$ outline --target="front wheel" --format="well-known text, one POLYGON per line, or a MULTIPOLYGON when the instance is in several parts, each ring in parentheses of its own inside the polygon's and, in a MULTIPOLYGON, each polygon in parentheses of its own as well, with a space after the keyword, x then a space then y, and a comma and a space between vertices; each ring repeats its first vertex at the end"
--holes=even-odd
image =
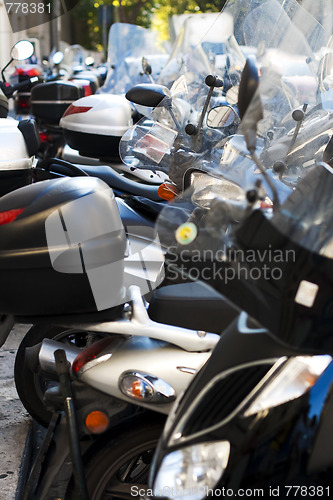
MULTIPOLYGON (((109 440, 105 436, 88 450, 88 454, 85 458, 85 473, 90 500, 131 500, 135 497, 145 496, 152 457, 164 427, 165 418, 156 414, 149 418, 131 417, 122 428, 115 433, 114 429, 109 440)), ((67 489, 65 500, 71 500, 76 499, 73 483, 67 489)))
POLYGON ((55 340, 64 343, 69 343, 77 347, 82 348, 89 346, 91 343, 101 339, 107 334, 89 332, 57 326, 50 326, 46 324, 37 324, 32 326, 23 339, 18 349, 15 361, 14 373, 16 388, 22 403, 31 416, 43 426, 47 427, 52 416, 51 412, 46 410, 43 403, 43 396, 47 388, 54 382, 47 379, 43 374, 33 372, 29 367, 26 361, 26 348, 31 347, 41 342, 46 338, 55 340))

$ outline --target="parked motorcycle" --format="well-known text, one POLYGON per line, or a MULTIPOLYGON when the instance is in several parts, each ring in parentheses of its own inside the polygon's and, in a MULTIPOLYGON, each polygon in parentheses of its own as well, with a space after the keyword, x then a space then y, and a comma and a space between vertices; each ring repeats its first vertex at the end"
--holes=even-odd
MULTIPOLYGON (((115 414, 106 410, 105 394, 112 394, 112 397, 124 401, 134 400, 136 404, 146 408, 153 408, 155 399, 162 409, 163 403, 157 401, 159 397, 167 404, 171 393, 170 386, 159 357, 160 367, 155 368, 157 374, 147 373, 146 365, 147 355, 155 353, 154 348, 150 341, 125 339, 115 337, 98 342, 80 354, 73 365, 74 370, 82 381, 91 387, 101 390, 103 394, 95 394, 98 398, 91 407, 95 412, 98 404, 102 404, 104 412, 110 416, 105 421, 110 422, 111 430, 115 422, 109 420, 115 414), (139 352, 144 353, 145 357, 144 365, 140 365, 139 352), (125 364, 124 358, 134 362, 135 366, 125 364), (105 369, 109 365, 114 371, 105 369), (155 383, 159 385, 157 392, 155 383), (161 394, 162 387, 165 392, 161 394), (133 356, 131 359, 131 348, 133 356)), ((192 182, 197 181, 196 190, 191 192, 192 200, 186 199, 187 207, 183 214, 187 221, 179 225, 179 218, 168 219, 168 217, 161 218, 159 223, 160 233, 163 240, 169 242, 171 238, 181 245, 182 251, 189 249, 200 251, 204 249, 215 250, 220 248, 212 245, 218 237, 224 234, 217 225, 221 224, 223 228, 227 224, 229 211, 234 215, 235 220, 239 223, 238 216, 243 210, 245 215, 252 214, 253 207, 260 206, 262 194, 258 183, 241 198, 237 198, 236 202, 232 202, 234 196, 244 190, 224 178, 219 182, 221 166, 217 165, 216 169, 219 173, 215 178, 216 183, 202 182, 206 177, 201 170, 189 172, 192 182), (210 229, 209 209, 216 199, 228 207, 228 211, 221 218, 217 208, 212 215, 213 225, 209 233, 206 228, 210 229), (189 223, 188 221, 189 209, 191 205, 195 204, 199 210, 189 223), (229 192, 228 203, 225 202, 225 194, 229 192), (210 244, 205 246, 201 246, 201 241, 210 244), (194 231, 196 226, 200 228, 198 232, 194 231), (213 191, 216 186, 218 195, 213 191), (200 218, 200 209, 204 216, 200 218), (199 196, 193 197, 196 191, 199 196), (209 196, 209 192, 213 193, 213 197, 209 196)), ((107 491, 111 491, 113 495, 119 495, 121 490, 123 495, 133 495, 133 487, 142 485, 147 476, 153 444, 153 440, 148 441, 148 429, 143 426, 143 434, 140 438, 140 444, 136 441, 133 450, 124 449, 126 433, 123 426, 115 427, 114 432, 120 432, 120 439, 113 439, 115 434, 106 437, 110 440, 107 445, 100 440, 94 451, 98 450, 97 454, 98 460, 88 450, 86 468, 88 476, 88 489, 100 498, 107 491), (116 449, 122 442, 121 453, 121 460, 115 460, 116 449), (103 475, 100 474, 99 459, 103 461, 103 475), (107 457, 112 448, 111 462, 107 457)), ((51 480, 59 471, 60 463, 64 461, 69 449, 63 449, 63 442, 64 428, 58 427, 53 442, 57 443, 54 454, 48 455, 48 474, 44 474, 42 481, 39 485, 39 494, 45 494, 51 484, 51 480), (60 441, 62 445, 62 454, 60 460, 60 441)), ((45 343, 39 354, 39 363, 49 370, 52 363, 51 356, 57 346, 45 343)), ((133 294, 132 298, 133 318, 137 327, 143 317, 142 323, 147 330, 149 323, 148 319, 144 314, 144 308, 137 303, 133 294)), ((80 402, 79 420, 80 432, 87 433, 87 423, 84 419, 88 412, 79 393, 75 392, 80 402)), ((108 327, 121 334, 137 331, 134 326, 129 327, 127 322, 109 323, 108 327)), ((219 291, 231 288, 230 295, 240 296, 239 288, 229 284, 226 288, 225 283, 220 283, 219 291)), ((89 331, 105 331, 106 325, 95 325, 89 324, 89 331)), ((159 327, 154 325, 155 331, 148 331, 150 337, 156 336, 159 327)), ((281 181, 273 177, 272 181, 265 181, 272 190, 273 181, 277 183, 281 181)), ((252 303, 248 294, 244 295, 244 302, 252 303)), ((225 236, 225 241, 234 224, 233 220, 225 236)), ((201 261, 193 266, 201 271, 200 264, 207 264, 201 261)), ((67 491, 69 498, 74 494, 71 486, 67 491)), ((192 266, 193 262, 190 252, 188 265, 192 266)), ((251 64, 247 68, 252 78, 251 64)), ((134 425, 134 419, 129 419, 130 425, 134 425)), ((228 353, 228 361, 233 362, 228 353)), ((224 264, 218 261, 220 268, 224 264)), ((132 440, 135 433, 130 433, 132 440)), ((254 80, 250 79, 252 86, 254 80)), ((92 404, 91 400, 87 405, 92 404)))
POLYGON ((35 165, 35 160, 34 156, 37 152, 39 144, 39 138, 36 126, 33 120, 24 120, 18 121, 8 117, 9 106, 8 99, 13 98, 18 90, 29 87, 39 78, 33 77, 13 85, 6 81, 4 73, 7 67, 15 60, 21 61, 31 57, 34 48, 31 42, 23 40, 16 43, 11 50, 11 58, 7 64, 1 71, 2 79, 0 86, 2 93, 0 97, 0 106, 1 148, 0 169, 1 173, 0 190, 0 196, 32 182, 33 172, 35 165))
MULTIPOLYGON (((119 171, 148 183, 160 184, 163 180, 154 172, 142 172, 138 169, 130 169, 119 162, 119 154, 118 149, 120 138, 136 119, 137 113, 124 97, 125 92, 132 86, 140 82, 150 81, 158 76, 168 57, 166 49, 161 46, 155 33, 139 26, 122 23, 114 23, 111 27, 109 35, 108 54, 108 70, 106 82, 100 89, 97 95, 86 97, 77 101, 70 106, 60 122, 62 126, 67 144, 73 149, 78 151, 84 157, 96 158, 100 161, 110 163, 112 167, 119 171)), ((65 149, 63 158, 80 163, 82 156, 68 154, 68 149, 65 149)))
MULTIPOLYGON (((330 495, 332 464, 329 423, 331 414, 332 362, 332 347, 329 334, 331 289, 330 268, 330 252, 331 228, 329 203, 332 180, 332 170, 329 164, 316 161, 320 154, 331 161, 331 144, 325 140, 316 151, 317 141, 311 140, 310 125, 318 124, 318 131, 312 130, 312 137, 316 137, 322 120, 326 121, 326 136, 330 136, 330 120, 320 105, 313 107, 298 130, 269 144, 289 159, 282 172, 297 166, 308 171, 282 205, 276 204, 270 216, 266 217, 262 211, 248 209, 245 195, 237 205, 224 192, 217 190, 206 197, 199 183, 191 192, 192 200, 202 208, 208 209, 207 217, 196 217, 191 241, 186 241, 188 252, 184 267, 202 277, 205 252, 211 251, 214 256, 215 276, 205 274, 206 281, 227 296, 245 312, 225 331, 211 357, 194 379, 184 396, 179 398, 167 423, 153 463, 149 489, 142 488, 140 495, 198 499, 210 496, 220 496, 222 491, 230 496, 259 491, 262 496, 284 496, 330 495), (216 252, 224 255, 229 268, 224 270, 216 252), (230 222, 228 233, 220 230, 221 220, 230 222), (234 275, 226 289, 220 276, 226 277, 234 275), (190 261, 191 251, 200 253, 201 259, 190 261), (244 293, 240 295, 234 283, 242 283, 244 293), (263 274, 263 261, 267 272, 263 274)), ((253 102, 243 120, 242 127, 252 157, 256 146, 256 128, 262 132, 258 100, 253 102)), ((294 4, 288 2, 283 5, 284 9, 292 7, 295 18, 305 23, 310 41, 319 26, 294 4)), ((233 156, 229 167, 237 169, 237 155, 233 156)), ((263 171, 264 167, 258 160, 258 169, 263 171)), ((215 176, 220 177, 222 171, 215 170, 215 176)), ((267 2, 270 12, 274 2, 267 2)), ((178 239, 180 250, 185 243, 178 239)), ((315 37, 312 42, 323 43, 315 37)))
MULTIPOLYGON (((229 323, 233 311, 229 312, 230 306, 221 299, 217 300, 216 294, 211 294, 205 287, 186 285, 159 290, 153 295, 148 309, 149 319, 140 301, 136 307, 141 309, 140 317, 145 318, 140 320, 136 317, 126 321, 127 314, 125 310, 122 324, 113 323, 108 326, 105 331, 94 332, 94 328, 84 324, 66 328, 41 323, 33 326, 26 335, 19 348, 16 359, 15 377, 17 390, 24 405, 33 416, 44 425, 48 423, 51 415, 43 406, 41 399, 47 385, 47 367, 53 364, 46 362, 40 373, 34 373, 26 360, 29 348, 40 343, 46 338, 67 343, 81 348, 88 345, 100 337, 108 336, 112 333, 121 333, 124 326, 126 333, 146 335, 149 329, 150 319, 159 322, 193 329, 206 330, 214 332, 221 331, 223 326, 229 323), (190 298, 194 293, 206 307, 211 309, 210 319, 205 319, 201 312, 194 316, 191 311, 190 298), (169 303, 175 293, 176 299, 171 308, 169 303), (221 319, 217 309, 225 311, 221 319), (145 325, 143 330, 138 322, 145 325)), ((118 205, 123 223, 128 230, 133 229, 130 237, 135 238, 136 232, 140 238, 143 228, 143 218, 140 223, 141 233, 135 226, 138 218, 130 220, 125 210, 125 204, 119 200, 118 205)), ((152 98, 151 88, 140 88, 140 95, 144 94, 147 100, 152 98)), ((52 344, 45 342, 47 355, 53 359, 52 344)), ((165 329, 168 337, 161 337, 165 341, 171 342, 169 327, 165 329)), ((152 323, 150 328, 163 331, 163 327, 152 323)), ((149 239, 154 240, 152 235, 146 232, 145 238, 148 244, 149 239)), ((135 284, 131 275, 129 283, 135 284)), ((142 353, 147 356, 146 347, 142 353)), ((200 360, 199 356, 194 356, 193 364, 196 358, 200 360)), ((203 107, 203 117, 207 108, 203 107)), ((130 266, 131 256, 127 261, 130 266)), ((51 375, 55 376, 54 369, 51 375)), ((168 362, 162 366, 168 366, 168 362)))

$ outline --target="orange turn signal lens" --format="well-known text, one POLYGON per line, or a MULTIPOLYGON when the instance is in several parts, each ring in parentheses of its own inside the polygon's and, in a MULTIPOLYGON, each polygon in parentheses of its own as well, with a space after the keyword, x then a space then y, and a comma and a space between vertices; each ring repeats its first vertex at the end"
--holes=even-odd
POLYGON ((87 416, 85 420, 85 424, 87 428, 91 433, 96 434, 100 434, 106 431, 109 425, 109 418, 104 412, 96 410, 91 412, 87 415, 87 416))
POLYGON ((158 191, 158 196, 162 199, 168 201, 173 200, 178 194, 178 189, 172 184, 165 182, 159 186, 158 191))

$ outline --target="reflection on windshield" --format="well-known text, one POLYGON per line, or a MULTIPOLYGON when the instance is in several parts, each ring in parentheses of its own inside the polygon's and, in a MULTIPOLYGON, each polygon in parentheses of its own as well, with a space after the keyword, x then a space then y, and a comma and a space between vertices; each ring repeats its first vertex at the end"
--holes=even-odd
POLYGON ((327 165, 318 166, 307 175, 303 180, 298 183, 297 189, 286 201, 281 208, 279 212, 274 215, 272 222, 282 233, 312 252, 321 254, 329 258, 333 258, 333 235, 332 231, 333 223, 333 170, 327 165))

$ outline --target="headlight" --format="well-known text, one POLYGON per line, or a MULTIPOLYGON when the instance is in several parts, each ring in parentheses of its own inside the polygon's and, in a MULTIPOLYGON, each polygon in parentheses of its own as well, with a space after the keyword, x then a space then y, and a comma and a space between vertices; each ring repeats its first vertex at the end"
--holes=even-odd
POLYGON ((208 208, 212 199, 221 198, 224 200, 229 200, 233 202, 241 202, 246 200, 244 189, 235 183, 227 180, 219 178, 203 173, 197 172, 193 172, 191 175, 191 183, 194 187, 194 192, 192 196, 192 202, 202 208, 208 208))
POLYGON ((207 495, 209 489, 214 488, 221 477, 228 463, 230 452, 230 443, 227 441, 217 441, 215 442, 203 443, 182 448, 165 456, 162 462, 155 481, 153 491, 155 496, 166 496, 173 499, 192 500, 199 500, 207 495))
POLYGON ((281 370, 264 388, 244 413, 246 417, 267 409, 283 404, 299 397, 315 384, 319 377, 324 371, 332 360, 331 356, 327 355, 320 355, 318 356, 299 356, 291 359, 283 366, 281 370))

